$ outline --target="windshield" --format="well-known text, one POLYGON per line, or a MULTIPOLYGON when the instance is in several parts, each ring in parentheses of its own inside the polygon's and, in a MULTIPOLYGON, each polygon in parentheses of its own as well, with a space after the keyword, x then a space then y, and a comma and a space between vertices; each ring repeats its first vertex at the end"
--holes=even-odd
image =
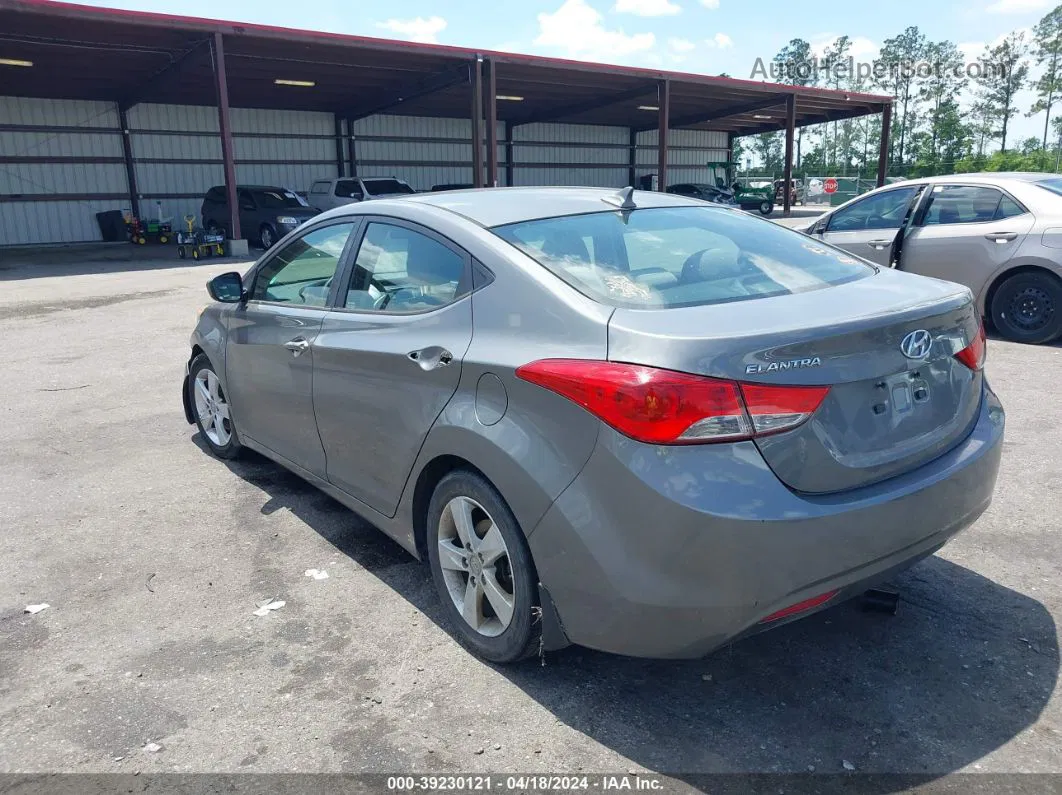
POLYGON ((298 195, 291 191, 277 189, 277 190, 254 191, 254 195, 258 205, 264 209, 277 209, 306 207, 307 205, 298 195))
POLYGON ((495 227, 493 231, 585 295, 610 305, 634 308, 660 308, 702 305, 747 300, 820 289, 872 275, 873 268, 855 258, 798 233, 739 212, 707 207, 646 208, 625 213, 614 211, 536 220, 495 227))
POLYGON ((365 179, 363 182, 367 191, 372 195, 395 194, 411 194, 416 192, 410 186, 401 180, 393 179, 365 179))

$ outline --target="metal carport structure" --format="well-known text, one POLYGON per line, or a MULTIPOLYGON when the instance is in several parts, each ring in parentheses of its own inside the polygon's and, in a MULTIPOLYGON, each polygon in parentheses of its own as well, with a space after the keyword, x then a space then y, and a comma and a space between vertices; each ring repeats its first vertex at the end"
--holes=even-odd
MULTIPOLYGON (((647 165, 638 155, 653 147, 659 188, 668 185, 670 140, 681 131, 711 131, 726 135, 728 156, 733 137, 785 129, 785 178, 791 178, 795 127, 878 113, 884 114, 878 181, 884 180, 891 110, 891 97, 512 54, 149 13, 111 10, 40 0, 0 0, 0 95, 45 100, 83 100, 111 104, 118 125, 75 129, 0 118, 0 133, 38 134, 46 131, 121 136, 121 148, 106 156, 6 154, 0 149, 0 165, 48 164, 79 159, 125 168, 123 191, 70 193, 70 198, 125 200, 138 215, 140 198, 132 136, 169 131, 134 129, 129 117, 139 105, 165 98, 167 104, 216 107, 217 129, 182 132, 220 139, 221 161, 231 209, 235 207, 236 166, 255 160, 235 156, 233 141, 233 108, 332 114, 332 130, 300 136, 328 141, 330 155, 306 161, 351 176, 359 167, 357 124, 384 114, 407 117, 468 120, 469 134, 430 139, 451 148, 459 144, 471 151, 472 181, 476 186, 514 184, 514 169, 535 167, 513 155, 517 147, 549 144, 548 140, 520 142, 520 128, 548 123, 626 128, 628 141, 608 143, 614 150, 625 149, 628 183, 647 165)), ((0 204, 37 200, 46 194, 0 194, 0 204)), ((270 130, 242 129, 240 138, 276 138, 285 134, 270 130)), ((234 238, 241 237, 236 209, 229 227, 234 238)), ((165 157, 150 162, 163 167, 165 157)))

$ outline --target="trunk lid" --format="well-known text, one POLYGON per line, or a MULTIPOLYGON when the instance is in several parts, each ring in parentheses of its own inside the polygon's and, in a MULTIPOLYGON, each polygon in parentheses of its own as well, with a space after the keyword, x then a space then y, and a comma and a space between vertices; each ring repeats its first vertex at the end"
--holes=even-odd
POLYGON ((956 284, 883 269, 872 276, 822 290, 732 303, 660 310, 616 309, 609 323, 609 359, 752 383, 831 386, 830 392, 814 415, 798 428, 754 440, 769 466, 788 487, 806 493, 830 493, 858 487, 906 472, 946 452, 968 434, 980 405, 982 377, 954 357, 975 338, 980 325, 969 289, 956 284), (927 331, 933 340, 925 358, 910 358, 900 348, 905 336, 916 331, 927 331))

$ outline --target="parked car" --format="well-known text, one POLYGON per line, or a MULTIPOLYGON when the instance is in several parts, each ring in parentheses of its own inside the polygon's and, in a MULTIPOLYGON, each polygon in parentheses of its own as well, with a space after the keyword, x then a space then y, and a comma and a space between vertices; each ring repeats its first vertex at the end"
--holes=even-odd
POLYGON ((218 275, 193 333, 183 392, 185 414, 217 457, 232 458, 249 447, 295 472, 371 522, 416 556, 427 559, 446 615, 462 643, 489 660, 507 662, 570 643, 635 656, 696 658, 742 635, 773 627, 853 596, 931 553, 976 519, 991 501, 1003 444, 1004 414, 983 373, 985 342, 970 291, 958 285, 868 264, 773 223, 674 194, 581 188, 521 188, 428 194, 345 206, 316 218, 245 272, 218 275))
POLYGON ((407 182, 393 177, 382 178, 342 178, 314 181, 308 193, 308 201, 315 207, 325 210, 365 200, 412 194, 416 192, 407 182))
POLYGON ((706 183, 681 183, 667 187, 667 192, 724 205, 732 205, 736 204, 732 192, 706 183))
POLYGON ((1062 336, 1062 176, 1039 173, 987 173, 932 177, 893 184, 861 195, 822 216, 805 229, 807 233, 878 264, 918 274, 954 281, 969 287, 976 296, 978 311, 989 318, 999 334, 1013 341, 1043 344, 1062 336))
POLYGON ((431 187, 431 192, 472 189, 475 185, 462 183, 446 183, 444 184, 436 184, 431 187))
MULTIPOLYGON (((241 234, 249 240, 257 243, 264 249, 268 250, 282 237, 319 213, 317 209, 310 207, 305 200, 289 189, 271 186, 237 185, 241 234)), ((215 186, 208 191, 201 205, 202 223, 209 233, 229 235, 229 211, 225 186, 215 186)))
MULTIPOLYGON (((805 191, 796 179, 790 180, 790 204, 791 206, 805 203, 805 191)), ((774 181, 774 205, 784 205, 784 194, 783 187, 785 183, 784 179, 774 181)))

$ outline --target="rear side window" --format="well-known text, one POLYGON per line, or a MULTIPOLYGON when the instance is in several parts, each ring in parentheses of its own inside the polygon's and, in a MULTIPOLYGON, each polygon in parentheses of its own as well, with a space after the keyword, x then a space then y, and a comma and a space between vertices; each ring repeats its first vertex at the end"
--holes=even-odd
POLYGON ((323 195, 328 193, 328 190, 331 183, 328 181, 320 181, 313 183, 310 193, 316 195, 323 195))
POLYGON ((355 198, 359 199, 363 198, 363 193, 357 181, 353 180, 337 180, 335 190, 335 196, 341 198, 355 198))
POLYGON ((1004 195, 1001 200, 995 215, 995 220, 1000 220, 1024 214, 1026 212, 1025 208, 1020 205, 1008 196, 1004 195))
POLYGON ((996 188, 976 186, 944 185, 933 187, 923 222, 923 226, 988 222, 994 220, 1003 194, 996 188))
POLYGON ((797 232, 732 211, 701 206, 606 212, 530 221, 496 227, 492 230, 584 294, 605 304, 635 308, 659 308, 703 305, 747 300, 820 289, 872 275, 873 267, 797 232))

